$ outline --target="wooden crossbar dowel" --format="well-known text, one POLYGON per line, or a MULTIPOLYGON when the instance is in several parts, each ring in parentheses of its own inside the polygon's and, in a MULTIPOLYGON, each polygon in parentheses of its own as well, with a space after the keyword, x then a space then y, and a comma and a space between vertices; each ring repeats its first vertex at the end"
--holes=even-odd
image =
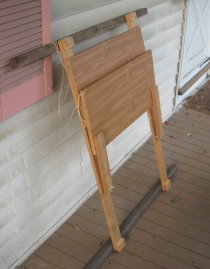
MULTIPOLYGON (((14 68, 18 68, 26 66, 47 57, 56 52, 56 48, 54 42, 52 42, 34 49, 22 54, 10 59, 10 65, 14 68)), ((78 32, 71 35, 72 36, 67 36, 73 38, 75 43, 76 44, 80 42, 93 37, 106 31, 111 30, 117 27, 126 22, 125 19, 125 15, 121 15, 121 16, 106 21, 78 32)), ((139 17, 147 14, 147 9, 145 8, 141 8, 141 9, 134 11, 136 12, 136 16, 139 17)))

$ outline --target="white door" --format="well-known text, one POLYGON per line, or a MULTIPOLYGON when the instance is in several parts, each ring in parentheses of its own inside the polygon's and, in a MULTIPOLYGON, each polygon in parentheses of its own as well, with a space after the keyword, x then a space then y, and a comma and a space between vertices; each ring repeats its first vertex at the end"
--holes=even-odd
POLYGON ((179 89, 183 86, 192 78, 207 64, 207 60, 209 56, 210 48, 210 0, 188 0, 188 5, 186 17, 186 22, 182 52, 182 55, 179 78, 179 89))

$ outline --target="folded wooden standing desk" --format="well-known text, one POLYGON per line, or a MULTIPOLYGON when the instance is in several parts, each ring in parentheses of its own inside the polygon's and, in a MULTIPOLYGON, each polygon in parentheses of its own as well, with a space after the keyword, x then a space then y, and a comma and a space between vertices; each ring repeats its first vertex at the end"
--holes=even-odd
POLYGON ((124 130, 145 112, 147 112, 149 118, 154 146, 157 158, 157 162, 161 180, 162 190, 167 191, 170 186, 170 181, 167 176, 160 139, 163 133, 160 106, 157 87, 155 83, 152 55, 151 51, 145 51, 144 44, 140 28, 135 23, 136 18, 135 13, 131 13, 126 16, 126 20, 128 25, 128 31, 113 38, 73 56, 72 48, 74 43, 72 38, 68 38, 58 41, 59 48, 61 53, 74 99, 79 113, 82 128, 92 163, 108 227, 114 250, 121 251, 125 245, 125 241, 121 236, 111 195, 112 183, 112 179, 107 155, 106 146, 124 130))

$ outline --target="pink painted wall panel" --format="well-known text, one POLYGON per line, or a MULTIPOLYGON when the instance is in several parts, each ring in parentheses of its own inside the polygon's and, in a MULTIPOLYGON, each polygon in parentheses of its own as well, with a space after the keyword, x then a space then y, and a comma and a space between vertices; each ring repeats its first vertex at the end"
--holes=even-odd
POLYGON ((48 95, 52 92, 52 66, 51 59, 47 58, 24 68, 12 70, 9 64, 9 59, 17 55, 51 41, 51 31, 50 4, 50 0, 5 0, 0 2, 0 84, 0 121, 5 119, 11 116, 48 95))
POLYGON ((45 97, 45 91, 43 91, 44 80, 44 76, 43 73, 39 75, 34 77, 33 78, 22 83, 20 85, 2 92, 0 98, 1 98, 2 112, 2 118, 5 119, 15 114, 21 110, 36 102, 44 97, 45 97))

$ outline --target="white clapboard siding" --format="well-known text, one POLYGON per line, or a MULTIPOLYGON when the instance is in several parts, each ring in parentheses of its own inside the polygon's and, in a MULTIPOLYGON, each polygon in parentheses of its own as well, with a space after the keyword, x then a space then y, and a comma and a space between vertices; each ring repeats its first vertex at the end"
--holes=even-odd
MULTIPOLYGON (((96 190, 93 172, 82 134, 76 110, 70 92, 66 97, 66 84, 62 86, 63 90, 60 95, 61 83, 61 70, 58 64, 58 57, 54 59, 54 70, 55 86, 53 94, 24 110, 0 124, 0 268, 12 268, 21 262, 33 251, 60 225, 96 190), (60 114, 58 110, 58 103, 59 95, 61 99, 60 114)), ((72 16, 63 18, 52 22, 53 36, 57 38, 77 31, 105 20, 142 7, 148 7, 148 15, 137 19, 141 26, 147 50, 152 49, 156 79, 159 89, 162 113, 165 120, 174 111, 174 89, 176 82, 177 68, 179 57, 181 30, 183 19, 184 0, 177 1, 171 0, 123 0, 72 16)), ((108 151, 112 172, 149 136, 149 126, 146 113, 136 121, 108 146, 108 151)), ((90 40, 76 47, 76 50, 80 50, 126 30, 126 24, 109 33, 90 40)))
POLYGON ((113 2, 118 1, 123 1, 121 0, 99 0, 101 1, 95 0, 81 0, 73 1, 59 0, 59 5, 57 5, 57 0, 51 0, 51 8, 52 16, 54 20, 58 20, 71 15, 75 14, 79 12, 85 11, 87 10, 96 8, 100 6, 107 5, 113 2))

